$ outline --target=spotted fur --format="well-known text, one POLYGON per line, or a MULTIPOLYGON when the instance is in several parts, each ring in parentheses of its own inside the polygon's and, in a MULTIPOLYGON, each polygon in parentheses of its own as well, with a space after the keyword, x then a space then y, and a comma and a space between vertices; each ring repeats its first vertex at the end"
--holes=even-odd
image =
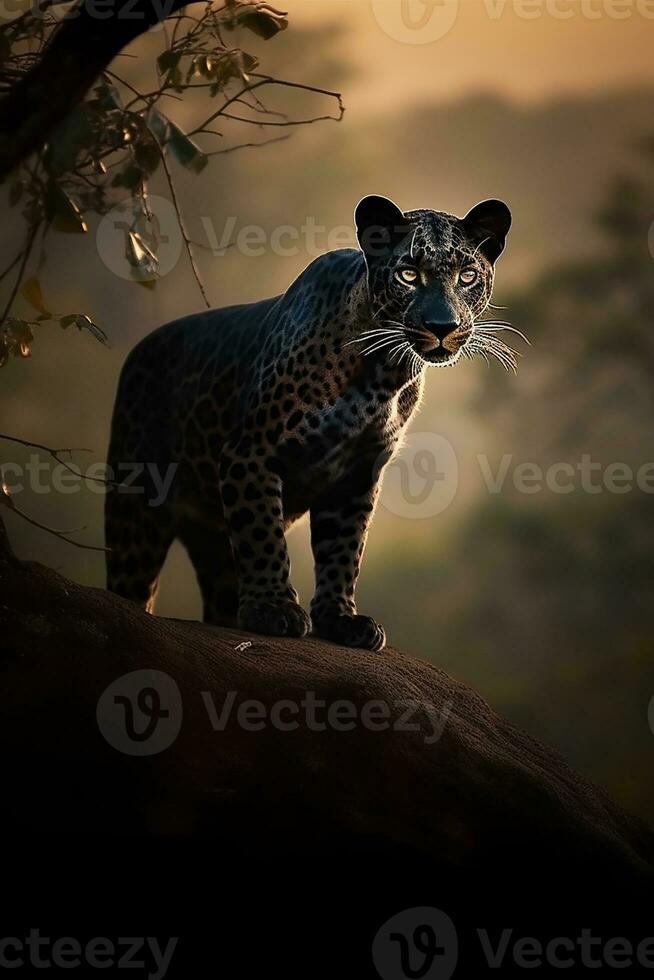
POLYGON ((462 353, 501 353, 495 328, 476 324, 491 298, 494 266, 511 222, 507 206, 495 201, 481 203, 463 219, 429 209, 403 213, 385 198, 369 197, 360 202, 355 215, 360 248, 330 252, 313 261, 283 295, 255 303, 200 313, 172 322, 146 337, 129 355, 121 375, 113 417, 109 463, 116 474, 132 463, 148 464, 136 484, 106 495, 107 587, 152 611, 159 573, 172 541, 179 538, 191 557, 202 593, 205 621, 265 634, 300 637, 310 631, 341 644, 381 650, 385 631, 372 618, 356 613, 355 589, 381 474, 418 404, 426 366, 454 364, 462 353), (285 531, 308 510, 317 582, 309 619, 290 582, 285 531), (152 471, 163 473, 171 463, 177 467, 169 494, 156 507, 152 471))

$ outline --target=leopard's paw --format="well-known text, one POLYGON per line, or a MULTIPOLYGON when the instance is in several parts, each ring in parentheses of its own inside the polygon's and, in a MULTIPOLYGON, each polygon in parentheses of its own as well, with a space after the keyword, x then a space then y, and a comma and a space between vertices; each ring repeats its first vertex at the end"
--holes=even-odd
POLYGON ((249 599, 240 604, 238 615, 238 625, 239 629, 265 635, 276 636, 301 637, 307 635, 311 627, 309 616, 299 604, 291 600, 283 600, 249 599))
POLYGON ((355 647, 375 651, 379 651, 383 649, 386 643, 386 637, 384 629, 373 618, 363 615, 352 615, 334 614, 315 618, 313 622, 313 634, 343 646, 355 647))

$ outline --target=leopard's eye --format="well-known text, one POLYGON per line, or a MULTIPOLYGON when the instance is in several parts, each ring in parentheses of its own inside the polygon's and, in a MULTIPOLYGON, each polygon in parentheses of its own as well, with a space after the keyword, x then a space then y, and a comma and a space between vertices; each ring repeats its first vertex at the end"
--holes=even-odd
POLYGON ((478 274, 476 270, 472 268, 468 268, 462 270, 459 274, 459 281, 464 285, 469 286, 475 283, 478 278, 478 274))
POLYGON ((406 284, 414 284, 418 277, 418 272, 414 269, 409 268, 405 268, 400 270, 396 273, 397 278, 402 282, 406 284))

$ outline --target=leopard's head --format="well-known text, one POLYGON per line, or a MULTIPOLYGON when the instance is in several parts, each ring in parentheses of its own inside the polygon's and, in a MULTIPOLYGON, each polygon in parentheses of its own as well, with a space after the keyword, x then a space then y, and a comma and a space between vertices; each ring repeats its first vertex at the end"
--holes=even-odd
POLYGON ((511 222, 509 207, 499 200, 488 200, 476 205, 462 218, 431 210, 402 211, 385 197, 367 196, 357 205, 355 216, 358 240, 366 260, 368 293, 374 325, 368 332, 371 344, 376 339, 375 349, 398 361, 405 357, 419 366, 425 364, 444 366, 454 364, 462 353, 492 353, 508 367, 510 349, 496 336, 497 329, 503 329, 500 321, 486 321, 486 327, 477 323, 491 299, 496 261, 503 250, 511 222))

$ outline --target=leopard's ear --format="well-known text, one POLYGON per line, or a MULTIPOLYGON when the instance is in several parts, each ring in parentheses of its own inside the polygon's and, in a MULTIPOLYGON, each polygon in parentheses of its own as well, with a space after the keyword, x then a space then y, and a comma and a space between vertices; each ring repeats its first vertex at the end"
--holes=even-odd
POLYGON ((478 245, 481 252, 493 263, 495 262, 504 249, 506 238, 510 228, 512 219, 510 210, 504 202, 499 200, 487 200, 478 204, 470 210, 462 220, 468 234, 474 243, 478 245))
POLYGON ((371 195, 360 200, 355 210, 355 220, 358 242, 366 257, 374 259, 388 254, 410 231, 411 227, 403 213, 390 199, 381 196, 371 195))

